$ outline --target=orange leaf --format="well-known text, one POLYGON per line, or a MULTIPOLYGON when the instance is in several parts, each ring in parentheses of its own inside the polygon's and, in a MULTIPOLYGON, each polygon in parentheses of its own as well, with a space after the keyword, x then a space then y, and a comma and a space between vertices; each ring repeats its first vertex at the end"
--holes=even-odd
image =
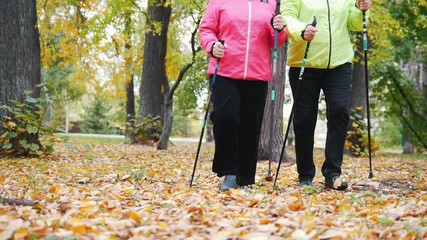
POLYGON ((73 234, 85 234, 87 233, 87 229, 86 226, 82 225, 78 226, 74 226, 73 229, 73 234))
POLYGON ((259 203, 259 200, 252 200, 248 205, 248 207, 253 207, 259 203))
POLYGON ((132 210, 129 214, 129 218, 133 219, 134 221, 138 223, 140 222, 141 218, 138 214, 133 211, 132 210))

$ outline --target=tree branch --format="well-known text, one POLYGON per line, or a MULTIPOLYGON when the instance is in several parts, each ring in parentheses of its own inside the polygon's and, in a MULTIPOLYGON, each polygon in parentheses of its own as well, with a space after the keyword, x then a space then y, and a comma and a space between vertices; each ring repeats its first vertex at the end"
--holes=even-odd
POLYGON ((0 196, 0 203, 11 205, 31 206, 33 206, 37 204, 37 202, 33 202, 33 201, 19 199, 11 198, 5 198, 0 196))
POLYGON ((419 113, 415 111, 415 110, 411 103, 408 99, 407 95, 404 92, 404 91, 395 78, 392 78, 393 81, 395 86, 397 86, 398 89, 400 94, 401 94, 403 98, 408 105, 411 112, 415 115, 426 121, 427 121, 427 118, 426 118, 419 113))
POLYGON ((427 148, 427 144, 424 142, 423 141, 421 137, 412 126, 409 121, 404 115, 404 113, 402 105, 401 106, 400 101, 398 101, 393 91, 390 91, 391 95, 393 99, 398 105, 400 109, 400 113, 401 117, 406 125, 415 136, 418 140, 423 145, 426 150, 427 148))
POLYGON ((136 6, 136 7, 142 14, 146 14, 145 13, 134 0, 128 0, 135 6, 136 6))
POLYGON ((180 83, 183 79, 186 73, 194 64, 196 60, 196 57, 197 53, 202 49, 199 47, 196 48, 196 38, 198 30, 202 17, 200 14, 197 19, 194 20, 196 24, 192 32, 191 37, 190 43, 191 43, 192 54, 192 58, 191 62, 188 63, 181 69, 177 80, 172 87, 169 94, 168 99, 172 99, 173 95, 180 83))

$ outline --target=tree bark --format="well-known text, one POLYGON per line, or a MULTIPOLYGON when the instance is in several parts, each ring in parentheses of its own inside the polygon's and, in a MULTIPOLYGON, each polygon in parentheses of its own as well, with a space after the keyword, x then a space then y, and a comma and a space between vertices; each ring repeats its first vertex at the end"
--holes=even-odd
MULTIPOLYGON (((35 90, 32 96, 38 97, 40 92, 36 85, 40 84, 41 79, 40 68, 40 53, 39 34, 37 26, 36 0, 16 0, 12 1, 2 0, 0 2, 0 97, 0 105, 10 105, 10 100, 14 100, 23 102, 25 98, 25 90, 35 90)), ((0 116, 3 116, 7 113, 0 111, 0 116)))
POLYGON ((286 72, 286 57, 287 47, 283 46, 278 49, 277 68, 277 80, 274 82, 275 86, 276 98, 275 96, 274 110, 273 129, 274 127, 273 136, 270 137, 270 131, 271 125, 270 121, 271 117, 271 106, 272 102, 271 97, 272 90, 272 86, 270 83, 266 102, 263 123, 261 130, 260 142, 259 151, 259 160, 269 160, 270 158, 269 144, 272 140, 272 161, 278 162, 279 160, 283 142, 283 109, 285 94, 286 72))
MULTIPOLYGON (((358 32, 356 37, 359 39, 355 53, 355 58, 357 61, 353 63, 352 76, 350 103, 349 107, 350 111, 356 111, 361 117, 364 118, 367 109, 366 92, 365 90, 367 82, 370 80, 365 79, 364 51, 363 46, 362 36, 362 33, 358 32)), ((346 140, 350 141, 352 146, 360 146, 362 143, 358 134, 357 137, 351 137, 346 140)), ((350 117, 349 123, 347 129, 348 132, 353 132, 356 130, 353 126, 353 121, 350 117)), ((355 154, 357 157, 359 153, 355 153, 350 149, 344 149, 349 154, 355 154)), ((363 122, 362 118, 358 120, 363 122)), ((362 129, 366 130, 367 133, 367 129, 362 129)))
POLYGON ((134 83, 134 76, 132 73, 132 58, 130 53, 132 48, 131 35, 131 12, 126 12, 125 21, 126 44, 125 45, 125 67, 126 95, 126 119, 125 136, 128 138, 133 138, 129 132, 129 128, 128 127, 131 123, 131 119, 135 119, 135 106, 134 83))
POLYGON ((125 136, 128 138, 132 138, 131 134, 129 133, 128 124, 131 124, 131 120, 135 118, 135 101, 134 88, 134 84, 133 75, 130 75, 127 83, 126 84, 126 119, 125 136))
POLYGON ((164 115, 162 110, 164 106, 164 88, 163 84, 167 81, 166 69, 165 64, 165 60, 167 49, 167 34, 171 13, 171 9, 170 2, 165 0, 158 0, 154 1, 148 1, 148 13, 146 26, 148 28, 145 35, 144 54, 144 60, 141 80, 140 93, 140 110, 141 116, 145 117, 149 115, 153 117, 160 116, 163 122, 164 115), (156 32, 156 25, 161 24, 160 31, 156 32))
POLYGON ((172 130, 173 124, 173 116, 174 118, 173 111, 173 97, 170 93, 169 86, 170 85, 166 84, 167 87, 165 88, 166 90, 165 96, 167 96, 165 100, 164 119, 163 130, 157 145, 157 150, 167 149, 167 145, 172 130))
MULTIPOLYGON (((357 61, 353 63, 352 78, 352 84, 350 102, 350 110, 358 107, 362 108, 360 112, 363 117, 366 112, 366 94, 364 90, 366 86, 365 73, 364 59, 363 48, 363 41, 358 41, 357 49, 355 52, 355 58, 357 61)), ((362 33, 356 33, 358 39, 361 39, 362 33)), ((349 124, 349 129, 351 129, 352 123, 351 120, 349 124)))

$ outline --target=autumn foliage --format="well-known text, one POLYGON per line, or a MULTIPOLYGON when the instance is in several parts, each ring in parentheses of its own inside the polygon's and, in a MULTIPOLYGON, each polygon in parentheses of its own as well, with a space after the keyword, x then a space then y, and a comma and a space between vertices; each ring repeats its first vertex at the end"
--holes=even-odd
MULTIPOLYGON (((47 158, 17 159, 0 159, 0 197, 30 200, 38 203, 32 206, 0 204, 0 239, 285 239, 422 239, 427 237, 427 166, 425 156, 412 157, 389 153, 378 153, 374 160, 374 179, 368 179, 368 162, 367 158, 344 157, 343 176, 352 184, 346 192, 324 190, 324 181, 320 173, 320 165, 323 160, 323 150, 315 149, 315 162, 318 170, 313 187, 298 189, 296 168, 294 164, 283 165, 276 187, 271 182, 266 180, 268 161, 259 162, 256 183, 252 188, 244 190, 238 189, 223 193, 218 190, 220 180, 211 171, 213 145, 204 143, 193 187, 188 186, 194 160, 197 143, 176 143, 167 150, 157 151, 154 147, 124 144, 98 144, 92 139, 75 143, 70 140, 57 145, 56 154, 47 158)), ((289 155, 293 155, 293 149, 289 148, 289 155)))

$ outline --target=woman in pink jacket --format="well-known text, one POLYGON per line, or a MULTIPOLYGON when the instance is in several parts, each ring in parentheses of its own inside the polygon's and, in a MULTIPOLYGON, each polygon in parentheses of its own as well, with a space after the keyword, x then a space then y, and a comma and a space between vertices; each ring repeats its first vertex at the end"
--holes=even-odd
POLYGON ((215 151, 213 163, 213 171, 220 177, 225 176, 220 188, 221 191, 226 191, 232 188, 243 187, 254 184, 257 160, 260 131, 262 125, 265 102, 268 89, 268 82, 271 78, 270 51, 274 43, 275 29, 279 31, 279 45, 283 44, 287 38, 284 29, 284 19, 279 15, 275 16, 276 0, 210 0, 200 27, 200 43, 210 57, 207 74, 212 78, 217 60, 220 59, 217 78, 213 86, 213 104, 214 108, 211 117, 213 124, 215 143, 215 151), (224 41, 223 45, 220 40, 224 41))

